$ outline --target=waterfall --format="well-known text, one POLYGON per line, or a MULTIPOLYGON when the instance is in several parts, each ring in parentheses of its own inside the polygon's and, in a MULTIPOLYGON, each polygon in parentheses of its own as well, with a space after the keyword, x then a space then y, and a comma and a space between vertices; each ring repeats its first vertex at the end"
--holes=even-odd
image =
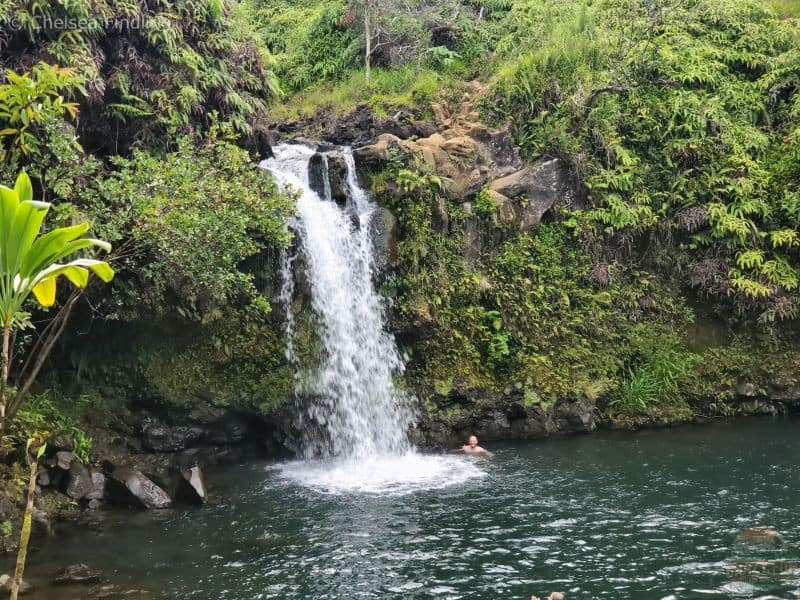
POLYGON ((387 330, 384 303, 374 286, 375 265, 371 231, 372 220, 378 207, 357 182, 352 154, 349 148, 339 148, 321 157, 322 186, 310 175, 311 159, 318 151, 302 144, 284 144, 274 147, 274 157, 261 162, 261 167, 270 171, 280 186, 290 188, 298 195, 296 216, 290 226, 295 233, 296 243, 283 257, 281 301, 286 308, 287 356, 295 365, 299 362, 295 352, 296 323, 293 305, 297 264, 303 264, 320 345, 319 358, 309 381, 297 379, 297 426, 301 440, 300 452, 305 457, 335 457, 362 458, 384 455, 400 455, 410 450, 407 432, 414 419, 409 399, 394 386, 393 378, 403 372, 404 364, 393 337, 387 330), (335 157, 346 164, 346 202, 341 206, 333 201, 329 175, 330 161, 335 157))

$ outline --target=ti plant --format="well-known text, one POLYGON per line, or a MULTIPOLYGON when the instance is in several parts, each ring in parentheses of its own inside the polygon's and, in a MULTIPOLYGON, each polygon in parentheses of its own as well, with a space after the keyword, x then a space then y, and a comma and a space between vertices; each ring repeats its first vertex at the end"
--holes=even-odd
POLYGON ((29 177, 23 172, 18 176, 14 189, 0 185, 0 322, 2 326, 2 378, 0 382, 0 430, 4 430, 17 411, 57 338, 63 331, 69 311, 77 299, 77 294, 73 294, 32 350, 32 355, 24 364, 20 388, 13 390, 9 385, 9 377, 12 360, 12 333, 28 320, 22 307, 31 294, 42 307, 50 307, 55 304, 58 278, 63 276, 79 290, 86 288, 92 272, 104 282, 110 282, 115 273, 107 262, 88 258, 76 258, 68 262, 61 262, 82 250, 99 248, 107 252, 111 250, 110 244, 100 240, 82 237, 89 229, 88 223, 53 229, 41 235, 41 227, 52 204, 33 200, 33 188, 29 177))

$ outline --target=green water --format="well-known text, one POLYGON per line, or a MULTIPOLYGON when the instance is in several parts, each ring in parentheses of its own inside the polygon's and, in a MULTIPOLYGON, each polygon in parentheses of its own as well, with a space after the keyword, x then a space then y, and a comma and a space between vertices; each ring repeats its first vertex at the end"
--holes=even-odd
MULTIPOLYGON (((105 572, 112 582, 124 588, 149 589, 141 597, 231 599, 290 598, 414 598, 525 599, 554 590, 564 591, 567 598, 704 598, 731 597, 800 598, 800 570, 753 586, 726 572, 736 533, 753 526, 769 526, 783 534, 787 546, 780 558, 799 557, 800 421, 751 421, 626 434, 607 433, 514 445, 492 445, 496 458, 473 463, 483 474, 441 489, 421 490, 403 495, 344 492, 329 495, 285 480, 282 471, 261 463, 210 474, 215 503, 199 510, 152 513, 104 513, 79 526, 69 526, 30 555, 30 571, 34 580, 61 565, 82 561, 105 572)), ((41 589, 35 598, 72 598, 65 589, 41 589)), ((91 597, 87 591, 75 592, 75 597, 91 597)))

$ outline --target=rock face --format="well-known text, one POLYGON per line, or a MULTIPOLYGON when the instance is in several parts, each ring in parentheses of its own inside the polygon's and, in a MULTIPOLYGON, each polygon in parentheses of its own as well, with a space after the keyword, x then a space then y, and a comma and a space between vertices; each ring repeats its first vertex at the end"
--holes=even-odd
POLYGON ((543 159, 538 162, 506 176, 491 182, 490 189, 497 194, 494 199, 502 205, 506 198, 522 201, 520 228, 524 231, 529 231, 537 228, 544 214, 560 202, 567 206, 572 204, 574 195, 569 182, 569 176, 562 162, 558 159, 543 159))
POLYGON ((168 508, 171 504, 171 499, 168 494, 139 471, 128 467, 117 467, 107 482, 107 490, 110 498, 114 503, 153 509, 168 508))
POLYGON ((509 226, 515 225, 522 231, 530 231, 536 228, 545 214, 562 206, 572 207, 578 196, 568 170, 560 159, 544 157, 533 164, 523 165, 507 127, 491 128, 479 122, 475 98, 485 91, 479 84, 473 84, 471 91, 467 93, 457 107, 440 104, 431 105, 437 120, 437 131, 426 137, 407 139, 393 133, 382 133, 373 143, 356 149, 354 153, 360 167, 372 168, 379 167, 388 160, 392 151, 404 156, 409 164, 422 164, 444 181, 448 195, 455 201, 468 201, 485 188, 494 199, 497 207, 494 222, 509 226))
POLYGON ((399 228, 397 220, 393 213, 385 208, 379 208, 373 217, 370 224, 371 229, 370 232, 375 250, 376 266, 381 269, 387 266, 393 267, 397 265, 398 259, 398 246, 399 228))
POLYGON ((435 417, 422 419, 416 432, 416 442, 430 447, 447 448, 458 446, 471 434, 475 434, 482 440, 515 440, 536 439, 558 434, 575 433, 587 433, 596 430, 594 403, 587 399, 568 401, 560 401, 551 405, 526 400, 523 393, 515 391, 502 394, 480 389, 454 389, 447 396, 435 399, 436 404, 447 405, 448 410, 437 410, 435 417))

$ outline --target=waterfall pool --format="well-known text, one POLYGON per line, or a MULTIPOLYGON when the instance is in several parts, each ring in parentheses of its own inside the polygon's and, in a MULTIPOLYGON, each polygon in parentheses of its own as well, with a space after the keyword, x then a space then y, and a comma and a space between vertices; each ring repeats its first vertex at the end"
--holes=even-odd
POLYGON ((35 583, 60 567, 80 561, 100 570, 120 589, 149 591, 116 596, 93 596, 86 588, 46 587, 27 597, 47 600, 96 597, 194 599, 348 599, 361 598, 524 599, 558 589, 569 599, 795 598, 800 596, 800 520, 797 515, 800 486, 799 421, 761 419, 630 434, 609 432, 530 443, 491 445, 497 457, 485 461, 460 455, 432 456, 364 463, 298 463, 254 464, 208 473, 213 503, 200 509, 147 512, 100 511, 87 517, 86 523, 58 525, 55 537, 37 539, 29 557, 29 576, 35 583), (742 557, 735 541, 740 532, 759 526, 772 528, 783 536, 783 547, 742 557), (783 572, 755 577, 760 562, 783 572))

